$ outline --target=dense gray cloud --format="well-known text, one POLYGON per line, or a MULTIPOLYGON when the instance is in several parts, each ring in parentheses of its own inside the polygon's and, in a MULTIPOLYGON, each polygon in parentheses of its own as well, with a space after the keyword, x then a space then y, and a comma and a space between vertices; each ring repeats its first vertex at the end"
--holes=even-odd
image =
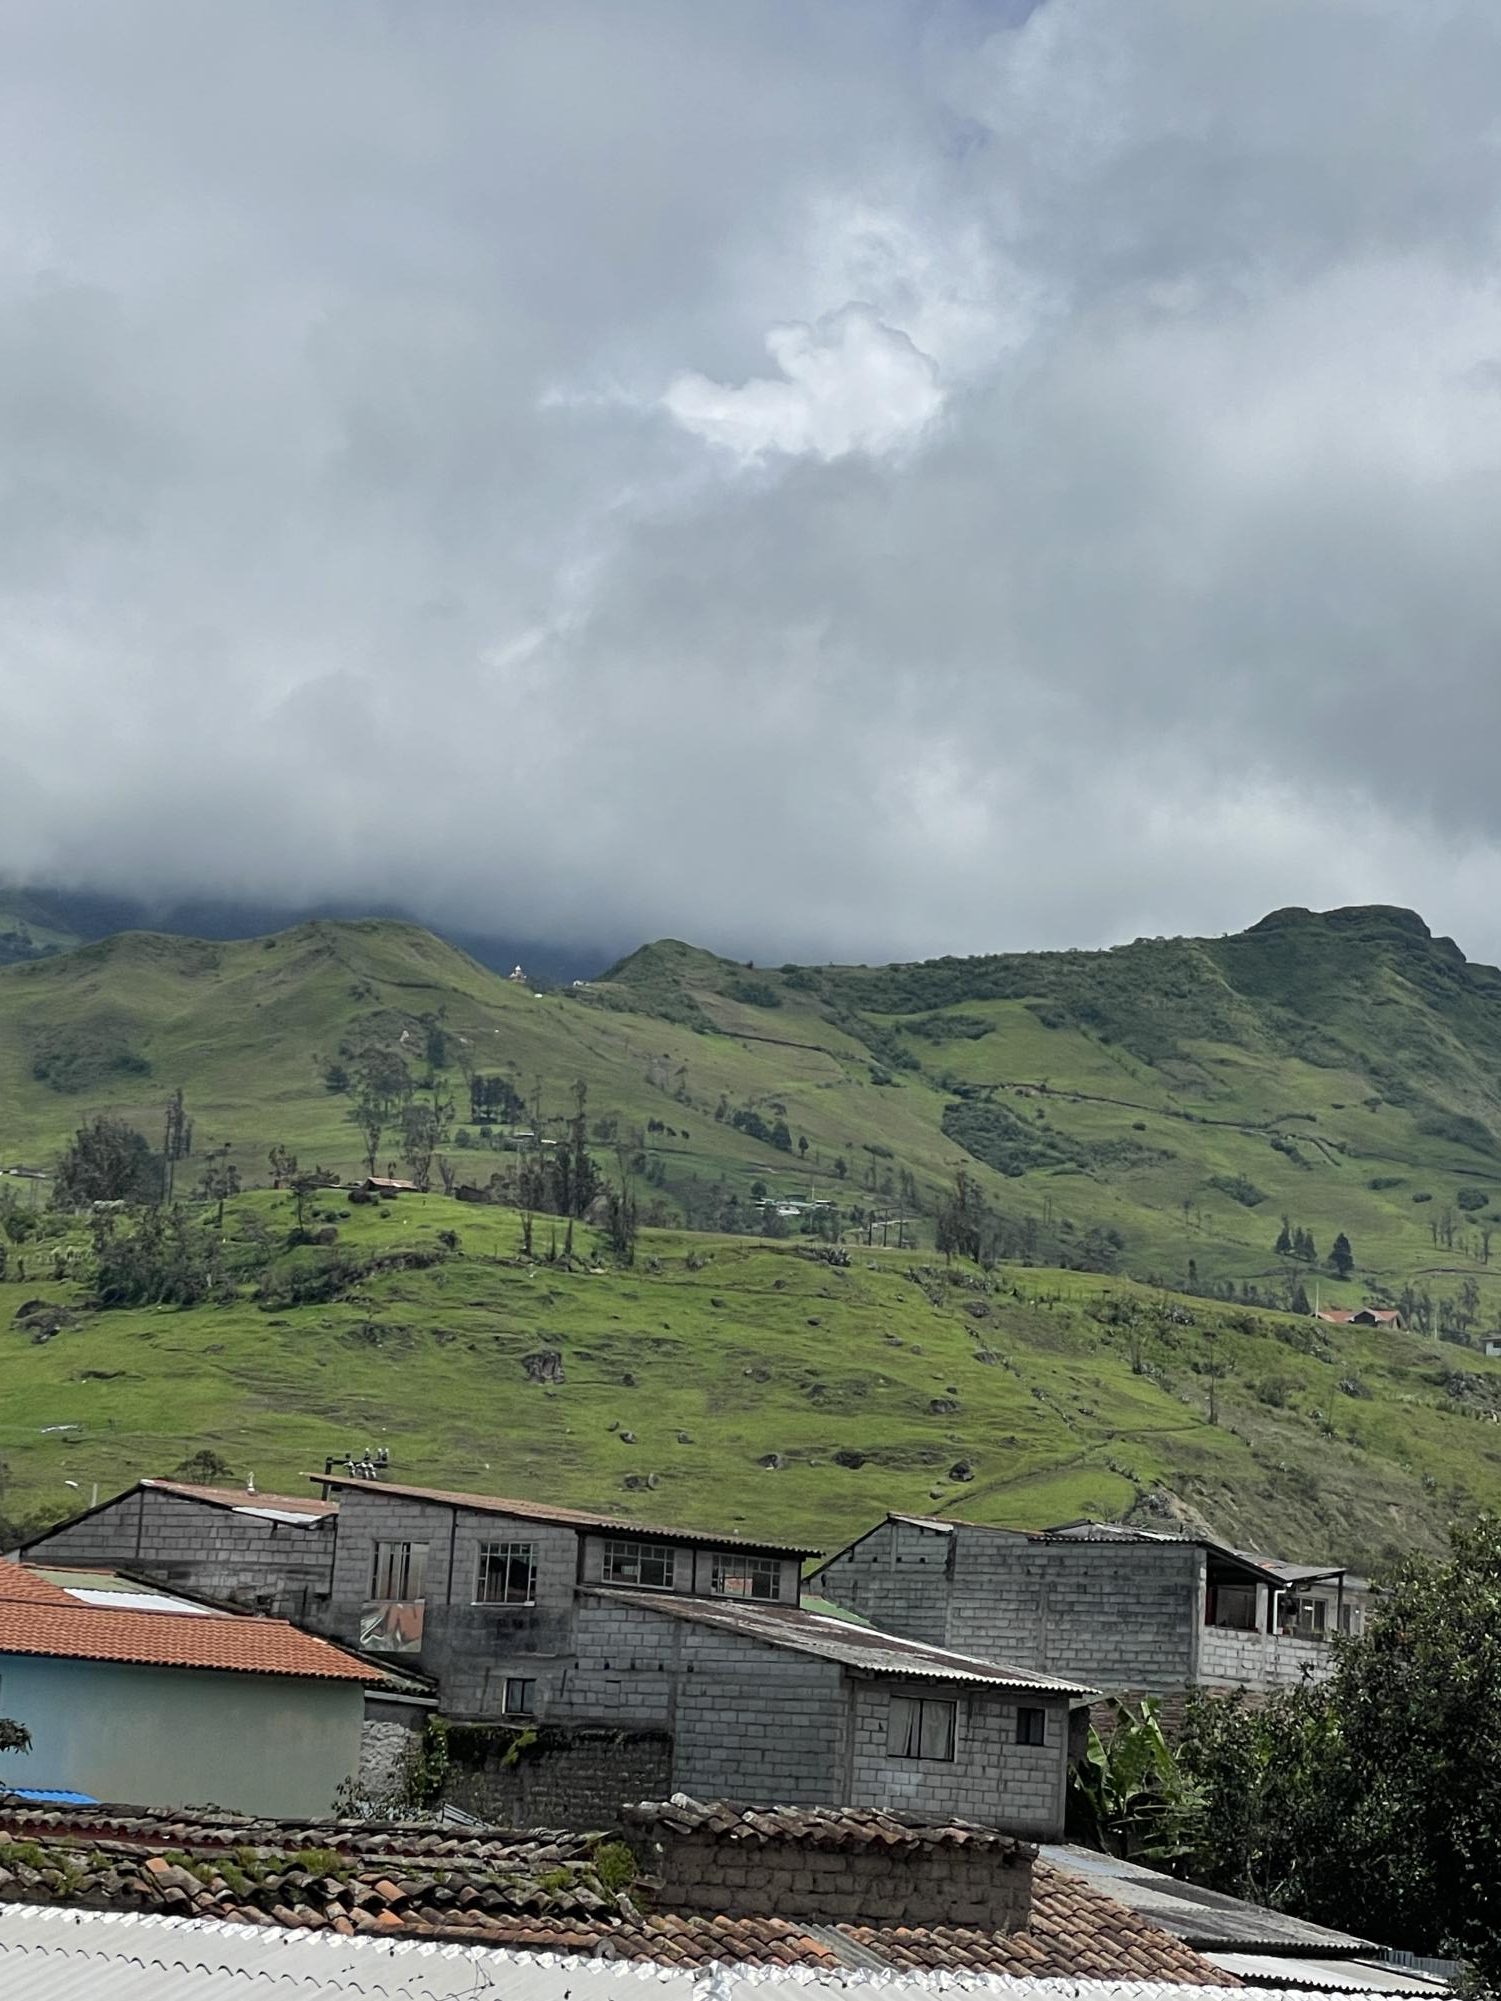
POLYGON ((191 0, 13 0, 0 103, 0 868, 100 888, 408 901, 444 920, 562 939, 671 932, 747 953, 887 956, 1233 928, 1285 902, 1409 901, 1478 954, 1500 956, 1501 568, 1493 548, 1501 479, 1501 16, 1488 0, 963 0, 517 1, 277 0, 206 10, 191 0))

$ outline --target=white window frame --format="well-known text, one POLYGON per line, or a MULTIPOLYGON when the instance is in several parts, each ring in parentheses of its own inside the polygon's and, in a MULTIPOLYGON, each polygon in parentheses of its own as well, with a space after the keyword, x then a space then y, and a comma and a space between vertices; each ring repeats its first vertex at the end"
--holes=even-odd
POLYGON ((710 1590, 715 1595, 767 1602, 779 1602, 782 1597, 782 1563, 780 1559, 761 1555, 715 1551, 711 1559, 710 1590), (758 1582, 769 1588, 757 1589, 758 1582))
POLYGON ((611 1539, 604 1542, 602 1569, 603 1582, 670 1591, 675 1588, 676 1549, 673 1545, 635 1539, 611 1539), (643 1578, 643 1569, 662 1565, 663 1575, 660 1580, 643 1578))
POLYGON ((956 1759, 958 1732, 958 1703, 956 1699, 894 1694, 889 1698, 887 1756, 905 1761, 954 1763, 956 1759))
POLYGON ((537 1544, 531 1541, 482 1541, 476 1549, 473 1604, 477 1606, 530 1606, 536 1604, 537 1544), (519 1592, 514 1588, 511 1572, 512 1565, 524 1561, 526 1568, 525 1585, 519 1592), (493 1583, 497 1570, 502 1580, 499 1594, 485 1591, 486 1583, 493 1583))

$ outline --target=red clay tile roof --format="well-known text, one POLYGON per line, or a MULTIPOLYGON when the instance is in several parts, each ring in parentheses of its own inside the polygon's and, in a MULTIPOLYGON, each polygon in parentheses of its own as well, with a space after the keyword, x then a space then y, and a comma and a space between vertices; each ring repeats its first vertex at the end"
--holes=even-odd
POLYGON ((628 1536, 707 1546, 751 1549, 801 1557, 821 1554, 817 1549, 695 1529, 645 1524, 624 1517, 600 1515, 533 1501, 433 1489, 341 1475, 308 1475, 319 1484, 385 1495, 628 1536))
POLYGON ((0 1653, 367 1683, 383 1682, 383 1672, 279 1619, 228 1615, 184 1616, 135 1610, 119 1611, 82 1604, 59 1591, 60 1603, 53 1599, 21 1596, 0 1598, 0 1653))
POLYGON ((1006 1934, 947 1927, 922 1928, 840 1926, 840 1931, 895 1966, 935 1967, 1041 1978, 1184 1983, 1205 1986, 1240 1985, 1178 1939, 1131 1912, 1072 1873, 1040 1860, 1034 1867, 1032 1912, 1027 1930, 1006 1934))
POLYGON ((757 1807, 724 1800, 700 1802, 681 1794, 669 1800, 628 1805, 620 1810, 624 1826, 684 1833, 707 1833, 721 1840, 744 1843, 788 1841, 823 1849, 880 1848, 894 1853, 938 1845, 963 1846, 977 1852, 995 1851, 1014 1856, 1035 1854, 1034 1846, 1000 1830, 961 1820, 935 1821, 911 1814, 869 1808, 794 1806, 757 1807))
POLYGON ((1010 1934, 953 1927, 817 1926, 785 1919, 646 1912, 603 1888, 589 1861, 599 1836, 347 1822, 273 1823, 231 1815, 153 1815, 129 1808, 56 1808, 0 1799, 0 1833, 42 1849, 34 1864, 14 1859, 0 1900, 82 1904, 95 1909, 151 1910, 205 1918, 561 1952, 681 1966, 713 1964, 918 1967, 1065 1979, 1089 1978, 1235 1987, 1238 1981, 1067 1870, 1038 1862, 1030 1928, 1010 1934), (332 1848, 350 1865, 331 1875, 315 1876, 306 1864, 310 1848, 332 1848), (255 1868, 225 1879, 217 1860, 239 1847, 255 1853, 255 1868), (61 1873, 47 1864, 65 1854, 70 1867, 61 1873))
POLYGON ((58 1585, 28 1569, 9 1560, 0 1560, 0 1603, 36 1605, 74 1606, 79 1602, 58 1585))

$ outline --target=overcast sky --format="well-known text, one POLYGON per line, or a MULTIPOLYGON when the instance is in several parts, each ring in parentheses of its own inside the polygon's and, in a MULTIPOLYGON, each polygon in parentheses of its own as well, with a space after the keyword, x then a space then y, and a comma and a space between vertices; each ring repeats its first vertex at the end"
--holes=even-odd
POLYGON ((141 893, 402 899, 440 920, 563 940, 678 934, 746 955, 878 958, 1231 930, 1284 903, 1408 902, 1479 957, 1501 958, 1501 6, 1481 0, 239 0, 8 0, 0 84, 0 870, 141 893))

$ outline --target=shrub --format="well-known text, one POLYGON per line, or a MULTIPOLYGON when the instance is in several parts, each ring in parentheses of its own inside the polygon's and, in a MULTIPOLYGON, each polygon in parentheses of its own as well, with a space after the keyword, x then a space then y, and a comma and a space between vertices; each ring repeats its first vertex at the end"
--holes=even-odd
POLYGON ((1490 1198, 1487 1191, 1473 1186, 1466 1186, 1459 1189, 1456 1198, 1457 1207, 1466 1212, 1474 1212, 1487 1207, 1490 1198))

